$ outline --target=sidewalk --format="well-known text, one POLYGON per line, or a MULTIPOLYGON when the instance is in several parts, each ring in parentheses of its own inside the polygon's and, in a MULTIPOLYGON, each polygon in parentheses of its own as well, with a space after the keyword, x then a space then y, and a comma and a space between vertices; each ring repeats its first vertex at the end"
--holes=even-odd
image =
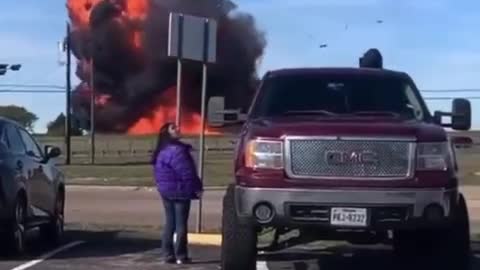
POLYGON ((462 186, 460 189, 465 196, 466 196, 467 200, 480 200, 480 186, 462 186))
POLYGON ((462 186, 460 190, 465 196, 467 200, 467 204, 469 209, 470 219, 474 221, 480 221, 480 186, 462 186))

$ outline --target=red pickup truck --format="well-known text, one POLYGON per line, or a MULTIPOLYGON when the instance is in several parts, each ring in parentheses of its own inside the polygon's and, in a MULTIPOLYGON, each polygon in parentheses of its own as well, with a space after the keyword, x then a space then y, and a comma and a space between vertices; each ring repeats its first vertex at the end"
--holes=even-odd
POLYGON ((444 265, 453 265, 455 269, 467 269, 470 253, 470 233, 468 212, 464 196, 459 191, 458 167, 453 146, 444 128, 448 127, 457 130, 469 130, 471 125, 471 105, 467 99, 454 99, 451 113, 436 112, 432 115, 414 82, 407 73, 379 68, 303 68, 271 71, 265 75, 247 114, 228 121, 243 123, 235 151, 234 182, 229 187, 223 201, 222 248, 221 266, 225 270, 254 270, 259 250, 277 250, 283 247, 278 241, 279 235, 294 230, 300 232, 295 244, 322 240, 344 240, 357 244, 391 243, 399 256, 424 256, 433 255, 444 265), (270 247, 258 247, 258 232, 272 227, 277 234, 270 247), (443 122, 448 116, 452 121, 443 122))

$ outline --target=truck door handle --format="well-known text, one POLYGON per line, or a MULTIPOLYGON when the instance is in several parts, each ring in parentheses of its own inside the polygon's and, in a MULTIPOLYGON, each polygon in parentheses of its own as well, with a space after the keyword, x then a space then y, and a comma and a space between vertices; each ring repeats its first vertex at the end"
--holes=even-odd
POLYGON ((17 161, 17 165, 16 163, 17 167, 17 170, 23 170, 23 166, 24 168, 23 163, 22 161, 17 161))

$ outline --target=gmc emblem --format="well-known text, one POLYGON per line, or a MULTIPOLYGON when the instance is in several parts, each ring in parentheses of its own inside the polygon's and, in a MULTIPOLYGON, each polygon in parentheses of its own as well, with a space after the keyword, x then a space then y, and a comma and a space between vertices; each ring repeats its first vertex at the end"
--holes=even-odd
POLYGON ((327 151, 325 154, 325 159, 328 165, 377 165, 379 161, 378 156, 375 152, 369 151, 327 151))

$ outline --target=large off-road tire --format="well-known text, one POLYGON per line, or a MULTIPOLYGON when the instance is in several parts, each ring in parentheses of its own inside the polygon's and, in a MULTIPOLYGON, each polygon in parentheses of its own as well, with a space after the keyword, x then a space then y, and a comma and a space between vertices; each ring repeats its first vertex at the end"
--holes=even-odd
POLYGON ((235 209, 235 189, 234 185, 230 185, 223 200, 222 234, 221 259, 221 270, 256 270, 257 246, 257 233, 254 225, 249 222, 240 222, 235 209))
POLYGON ((397 254, 401 257, 404 262, 406 261, 415 263, 422 262, 433 267, 440 267, 437 269, 453 269, 464 270, 469 269, 471 262, 471 253, 470 230, 468 210, 464 196, 460 196, 458 203, 453 209, 453 218, 451 224, 447 228, 441 229, 421 230, 397 232, 394 239, 394 247, 397 254))
MULTIPOLYGON (((456 269, 461 270, 470 269, 472 253, 471 244, 470 225, 468 209, 466 201, 462 194, 459 199, 457 207, 454 210, 454 220, 450 229, 440 233, 443 233, 444 240, 437 244, 440 249, 440 254, 445 260, 445 264, 448 265, 449 269, 456 269)), ((441 239, 442 235, 438 235, 441 239)))
POLYGON ((6 231, 4 235, 6 238, 5 244, 6 242, 5 250, 7 254, 16 256, 25 254, 26 244, 26 219, 27 215, 26 198, 20 194, 17 198, 15 202, 13 215, 9 223, 6 231))
POLYGON ((55 206, 54 213, 49 223, 46 224, 40 227, 40 231, 41 235, 46 243, 54 246, 59 245, 61 241, 64 234, 64 213, 65 197, 63 191, 59 191, 55 202, 55 206))

